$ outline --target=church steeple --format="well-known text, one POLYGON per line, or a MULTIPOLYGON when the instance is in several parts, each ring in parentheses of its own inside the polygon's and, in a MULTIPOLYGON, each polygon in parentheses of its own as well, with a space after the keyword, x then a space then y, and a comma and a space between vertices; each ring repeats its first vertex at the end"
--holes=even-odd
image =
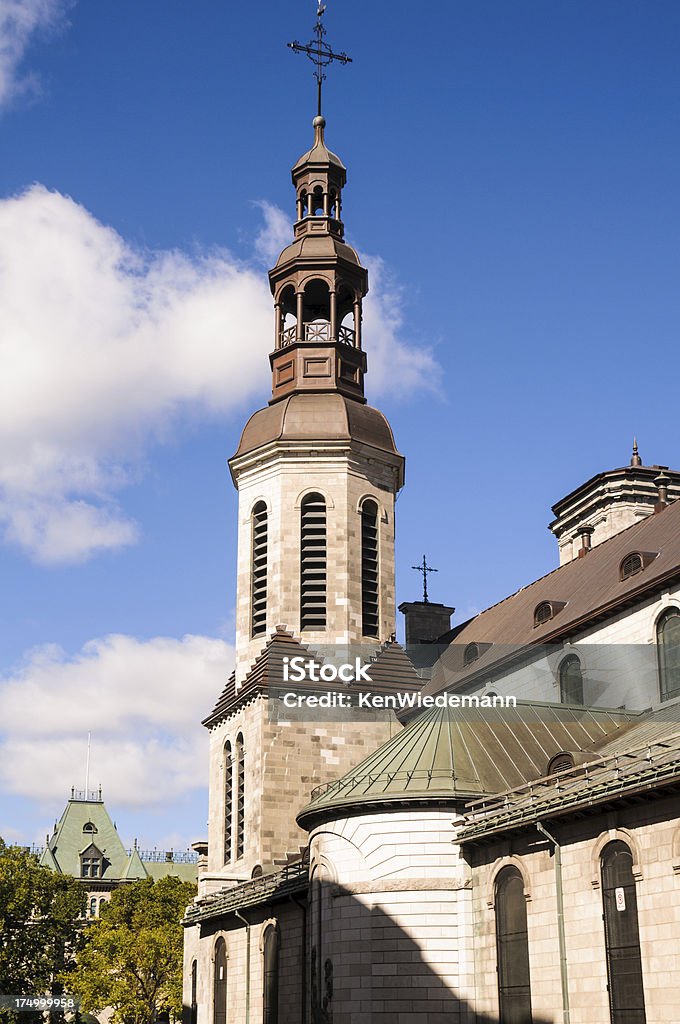
POLYGON ((318 114, 314 119, 314 143, 292 168, 292 179, 296 192, 296 216, 293 241, 282 253, 269 275, 275 310, 275 348, 270 357, 273 375, 271 404, 298 392, 336 392, 365 403, 363 381, 366 365, 361 338, 362 302, 368 290, 368 275, 354 250, 344 240, 344 226, 342 220, 342 190, 346 184, 347 173, 342 161, 327 148, 325 141, 325 119, 318 114))

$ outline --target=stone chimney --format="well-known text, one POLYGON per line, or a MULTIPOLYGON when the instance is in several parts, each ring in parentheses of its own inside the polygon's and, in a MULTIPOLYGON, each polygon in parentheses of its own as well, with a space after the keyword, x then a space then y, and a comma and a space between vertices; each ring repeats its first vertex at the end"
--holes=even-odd
POLYGON ((405 641, 407 647, 419 644, 430 644, 435 642, 444 634, 450 630, 450 620, 455 608, 437 603, 420 601, 416 602, 405 602, 399 605, 399 611, 403 613, 405 618, 405 641))

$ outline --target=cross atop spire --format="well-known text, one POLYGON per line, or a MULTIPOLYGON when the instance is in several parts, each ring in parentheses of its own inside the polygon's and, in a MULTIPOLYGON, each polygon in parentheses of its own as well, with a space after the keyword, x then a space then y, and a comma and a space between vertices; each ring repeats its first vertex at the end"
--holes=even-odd
POLYGON ((423 574, 423 603, 427 604, 429 601, 427 586, 427 574, 433 572, 437 572, 438 569, 429 566, 425 555, 424 554, 422 563, 411 568, 423 574))
POLYGON ((327 6, 320 1, 322 0, 317 0, 317 18, 314 28, 316 38, 311 40, 305 45, 296 40, 287 44, 292 49, 296 52, 306 53, 315 65, 314 76, 317 82, 317 116, 322 116, 322 84, 326 77, 323 69, 334 61, 344 64, 352 63, 352 59, 344 52, 335 53, 325 40, 326 30, 322 19, 327 6))

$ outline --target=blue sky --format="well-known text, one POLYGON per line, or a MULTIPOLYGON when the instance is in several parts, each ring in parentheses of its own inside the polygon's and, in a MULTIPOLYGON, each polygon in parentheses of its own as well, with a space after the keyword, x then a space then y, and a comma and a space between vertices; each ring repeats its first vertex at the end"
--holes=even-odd
MULTIPOLYGON (((181 847, 205 832, 206 744, 200 725, 230 666, 234 603, 235 495, 225 465, 247 414, 267 400, 271 318, 265 272, 294 212, 289 167, 310 144, 315 92, 309 62, 285 49, 289 38, 309 39, 314 20, 313 0, 257 3, 18 0, 0 6, 0 353, 0 574, 0 835, 39 840, 83 774, 87 731, 93 732, 92 770, 125 839, 181 847)), ((431 598, 455 605, 459 622, 557 565, 556 544, 547 530, 551 504, 590 475, 626 463, 635 433, 645 462, 680 466, 676 405, 678 370, 680 11, 675 0, 574 0, 562 5, 526 0, 433 5, 327 0, 329 40, 355 59, 329 76, 326 92, 327 140, 350 169, 343 210, 349 238, 367 259, 372 276, 366 335, 369 399, 387 412, 407 461, 407 485, 397 504, 398 599, 416 598, 424 538, 432 565, 431 598)))

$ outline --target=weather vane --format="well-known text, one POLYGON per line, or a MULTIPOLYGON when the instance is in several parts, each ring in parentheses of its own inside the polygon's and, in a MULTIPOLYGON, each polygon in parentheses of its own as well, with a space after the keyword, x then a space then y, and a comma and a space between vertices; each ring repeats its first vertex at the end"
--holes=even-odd
POLYGON ((314 28, 315 38, 305 45, 296 40, 287 44, 294 52, 306 53, 315 65, 314 76, 317 82, 318 116, 322 115, 322 84, 326 77, 323 69, 334 61, 344 64, 352 63, 352 59, 344 52, 338 53, 334 52, 331 47, 325 40, 326 31, 322 19, 326 7, 321 0, 317 0, 317 18, 314 28))
POLYGON ((412 566, 411 568, 422 573, 423 575, 423 603, 429 603, 427 584, 427 574, 433 572, 437 572, 438 569, 428 566, 425 554, 422 563, 416 566, 412 566))

